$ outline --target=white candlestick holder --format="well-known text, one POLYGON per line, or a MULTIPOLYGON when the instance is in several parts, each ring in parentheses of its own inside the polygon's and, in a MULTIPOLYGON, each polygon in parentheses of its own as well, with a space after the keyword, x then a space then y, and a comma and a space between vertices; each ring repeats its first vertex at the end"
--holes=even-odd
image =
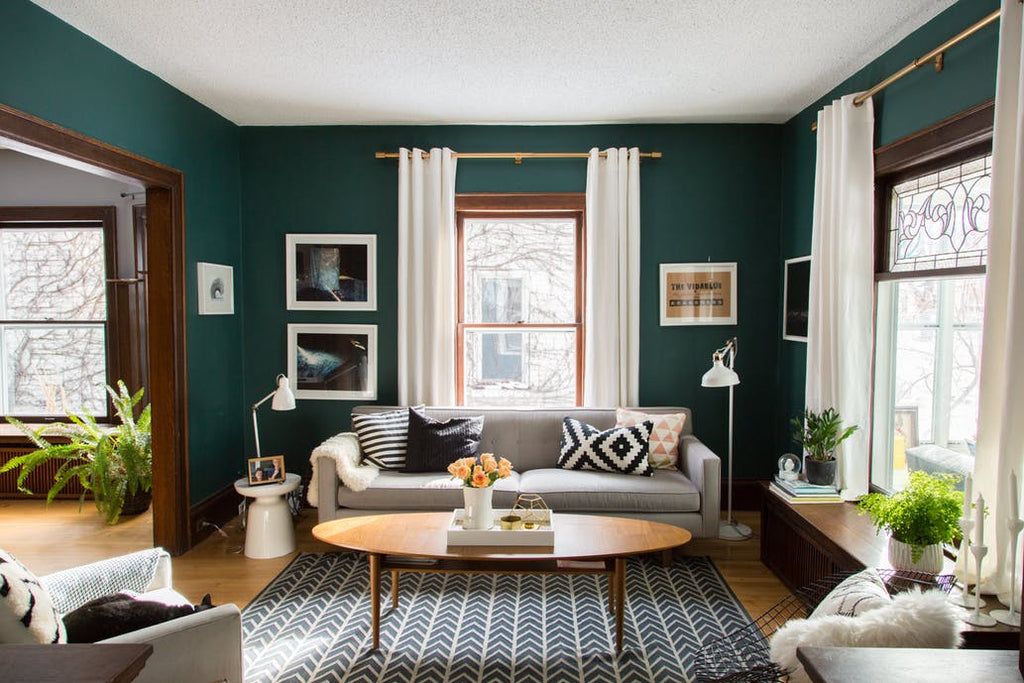
MULTIPOLYGON (((980 605, 976 601, 973 611, 963 618, 963 621, 974 626, 985 627, 992 627, 997 623, 995 619, 987 614, 980 612, 980 605)), ((971 552, 975 559, 977 582, 975 591, 976 595, 980 596, 980 581, 982 561, 988 551, 987 545, 971 544, 970 547, 971 552)))
POLYGON ((967 608, 973 608, 977 605, 983 607, 987 604, 978 593, 978 583, 975 584, 975 594, 971 594, 968 588, 969 580, 970 559, 968 555, 971 537, 975 522, 971 516, 963 516, 959 519, 962 541, 960 547, 960 552, 964 558, 964 572, 963 591, 958 595, 950 595, 950 601, 954 604, 967 608))
POLYGON ((1016 610, 1016 603, 1019 598, 1016 594, 1017 574, 1017 565, 1016 560, 1019 535, 1024 528, 1024 519, 1007 519, 1007 526, 1010 533, 1011 549, 1010 553, 1012 568, 1010 586, 1009 610, 994 610, 990 613, 998 622, 1015 627, 1019 627, 1021 623, 1020 613, 1016 610))

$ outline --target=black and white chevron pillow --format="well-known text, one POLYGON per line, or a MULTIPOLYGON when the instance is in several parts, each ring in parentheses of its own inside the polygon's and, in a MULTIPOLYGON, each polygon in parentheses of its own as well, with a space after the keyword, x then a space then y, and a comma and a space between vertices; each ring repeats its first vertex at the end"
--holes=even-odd
POLYGON ((46 644, 66 642, 66 633, 62 619, 55 609, 49 592, 39 579, 12 556, 0 549, 0 643, 37 643, 46 644))
POLYGON ((567 416, 563 422, 561 446, 557 467, 564 469, 582 469, 651 476, 653 471, 648 459, 650 435, 653 429, 653 422, 648 420, 629 427, 617 427, 603 431, 567 416))
MULTIPOLYGON (((386 470, 400 470, 405 467, 408 435, 408 408, 402 408, 397 410, 368 414, 353 414, 351 418, 353 430, 358 436, 364 462, 386 470)), ((424 406, 420 405, 416 409, 422 410, 424 406)))

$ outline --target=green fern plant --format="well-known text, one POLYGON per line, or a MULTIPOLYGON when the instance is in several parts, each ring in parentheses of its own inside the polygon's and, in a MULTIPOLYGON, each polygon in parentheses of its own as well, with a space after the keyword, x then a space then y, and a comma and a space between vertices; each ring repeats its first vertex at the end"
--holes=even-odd
POLYGON ((895 539, 911 546, 911 558, 915 563, 919 560, 926 546, 951 542, 960 534, 959 523, 963 502, 963 494, 954 488, 959 476, 950 474, 938 474, 932 475, 922 471, 910 472, 909 483, 904 489, 890 496, 879 493, 873 493, 863 496, 858 503, 859 514, 869 514, 877 532, 887 529, 895 539))
POLYGON ((824 462, 834 459, 834 452, 837 447, 860 428, 854 425, 842 430, 842 416, 833 408, 829 408, 819 414, 806 408, 801 415, 792 418, 791 423, 793 440, 802 445, 811 459, 820 462, 824 462))
POLYGON ((19 490, 32 494, 26 485, 27 478, 38 467, 50 461, 60 461, 46 499, 48 504, 70 482, 77 479, 84 489, 79 503, 81 509, 86 493, 92 491, 97 508, 105 516, 107 524, 117 524, 127 498, 152 489, 151 409, 148 403, 135 418, 135 408, 143 398, 143 388, 131 395, 122 380, 117 382, 117 391, 107 386, 119 423, 111 427, 99 425, 93 416, 83 410, 80 414, 67 414, 71 424, 55 423, 34 430, 11 416, 6 419, 25 434, 38 450, 13 458, 0 468, 0 473, 20 468, 17 483, 19 490), (51 443, 46 437, 67 439, 68 443, 51 443))

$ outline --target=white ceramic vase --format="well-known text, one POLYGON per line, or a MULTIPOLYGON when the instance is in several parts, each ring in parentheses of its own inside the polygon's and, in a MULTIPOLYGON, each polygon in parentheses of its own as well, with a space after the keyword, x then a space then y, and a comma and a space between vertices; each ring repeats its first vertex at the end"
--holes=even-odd
POLYGON ((943 566, 943 556, 941 544, 933 544, 925 547, 917 563, 912 561, 912 546, 890 537, 888 551, 889 561, 894 569, 910 571, 924 572, 934 574, 941 573, 943 566))
POLYGON ((484 488, 463 487, 465 515, 464 528, 469 529, 483 530, 490 529, 494 523, 492 500, 493 496, 493 487, 489 486, 484 488))

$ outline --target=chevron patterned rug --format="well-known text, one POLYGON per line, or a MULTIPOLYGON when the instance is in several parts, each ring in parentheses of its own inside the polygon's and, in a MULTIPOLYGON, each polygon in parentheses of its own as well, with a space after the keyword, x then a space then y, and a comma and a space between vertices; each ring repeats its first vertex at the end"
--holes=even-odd
POLYGON ((363 555, 302 553, 242 611, 246 683, 294 682, 379 683, 435 682, 520 683, 544 682, 575 683, 690 681, 695 652, 705 641, 729 634, 751 622, 709 557, 678 558, 668 569, 652 559, 630 559, 627 571, 627 602, 624 653, 614 656, 614 620, 607 608, 607 591, 604 577, 582 575, 446 574, 411 573, 403 574, 399 609, 391 612, 388 572, 382 580, 381 650, 370 651, 371 637, 367 562, 363 555))

